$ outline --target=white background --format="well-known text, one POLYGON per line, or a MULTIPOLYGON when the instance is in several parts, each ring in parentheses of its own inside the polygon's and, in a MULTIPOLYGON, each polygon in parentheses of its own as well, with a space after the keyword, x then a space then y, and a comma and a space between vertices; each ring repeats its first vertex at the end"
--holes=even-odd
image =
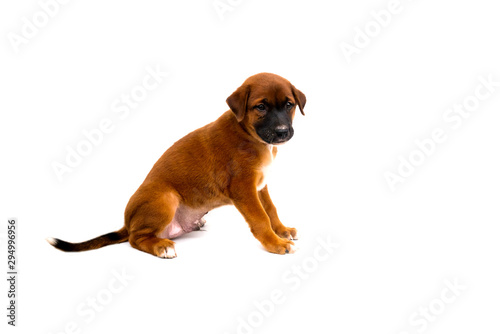
POLYGON ((2 261, 6 262, 5 235, 7 218, 19 218, 18 328, 6 326, 7 281, 1 283, 2 332, 17 333, 108 333, 112 332, 219 333, 492 333, 500 331, 499 213, 500 162, 498 158, 500 86, 455 130, 442 119, 444 112, 474 93, 481 76, 500 81, 500 54, 498 9, 492 1, 400 1, 400 12, 348 62, 339 45, 354 42, 356 31, 375 19, 369 13, 387 8, 390 1, 284 1, 242 0, 220 18, 211 1, 72 1, 65 3, 40 31, 15 51, 8 37, 20 33, 25 22, 42 9, 37 1, 10 1, 1 4, 0 106, 2 261), (225 100, 248 76, 264 71, 276 73, 288 79, 307 96, 306 116, 295 115, 295 137, 280 149, 268 187, 283 222, 300 230, 297 254, 281 256, 265 252, 234 207, 224 207, 209 213, 205 230, 176 240, 177 259, 165 261, 135 250, 127 243, 85 253, 67 254, 54 249, 43 239, 50 236, 79 242, 122 227, 124 206, 160 155, 178 138, 213 120, 228 109, 225 100), (50 164, 65 161, 67 146, 74 147, 85 138, 81 132, 95 128, 103 118, 112 118, 116 128, 60 183, 50 164), (400 155, 407 158, 417 147, 414 141, 429 138, 434 128, 443 128, 448 138, 392 192, 383 173, 397 171, 400 155), (170 72, 165 81, 122 121, 112 112, 111 104, 143 81, 148 66, 170 72), (111 296, 107 285, 113 281, 113 270, 134 277, 91 318, 76 311, 91 298, 111 296), (318 238, 341 243, 336 251, 314 267, 318 238), (439 303, 446 279, 466 287, 452 303, 439 303), (410 323, 410 317, 429 306, 445 305, 425 326, 410 323), (264 316, 254 304, 270 298, 273 290, 283 293, 282 301, 264 316), (310 271, 306 279, 289 272, 294 265, 310 271), (250 319, 258 327, 243 327, 250 319))

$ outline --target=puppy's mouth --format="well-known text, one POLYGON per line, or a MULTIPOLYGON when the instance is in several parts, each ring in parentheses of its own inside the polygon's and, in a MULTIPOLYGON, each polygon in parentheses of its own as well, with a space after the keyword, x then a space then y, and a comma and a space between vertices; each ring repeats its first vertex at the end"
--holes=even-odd
POLYGON ((258 136, 266 143, 268 144, 277 145, 283 144, 290 140, 293 136, 294 132, 293 128, 289 127, 286 131, 275 131, 270 129, 260 130, 262 131, 257 131, 258 136))

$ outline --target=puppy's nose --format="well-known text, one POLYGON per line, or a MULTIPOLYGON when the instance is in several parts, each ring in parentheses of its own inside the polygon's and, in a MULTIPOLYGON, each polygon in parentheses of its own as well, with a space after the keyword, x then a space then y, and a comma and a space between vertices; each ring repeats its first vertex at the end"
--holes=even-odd
POLYGON ((284 125, 279 125, 281 126, 277 126, 275 129, 276 136, 280 139, 284 139, 288 136, 289 132, 289 130, 288 126, 284 125))

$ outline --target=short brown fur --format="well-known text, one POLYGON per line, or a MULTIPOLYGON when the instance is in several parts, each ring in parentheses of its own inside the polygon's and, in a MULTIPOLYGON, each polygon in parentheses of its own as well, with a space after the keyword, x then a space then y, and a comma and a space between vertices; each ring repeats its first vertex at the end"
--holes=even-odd
POLYGON ((206 212, 223 205, 233 204, 244 217, 254 235, 269 252, 282 254, 294 251, 291 239, 295 239, 297 235, 296 229, 284 226, 278 217, 276 209, 271 199, 266 185, 258 189, 264 179, 262 167, 272 162, 277 152, 277 147, 268 145, 256 133, 254 126, 259 121, 259 113, 252 107, 262 100, 273 101, 290 100, 294 105, 291 111, 292 119, 297 105, 302 113, 306 100, 305 95, 283 78, 273 74, 261 73, 247 79, 227 100, 230 109, 215 121, 190 133, 172 145, 158 160, 142 184, 130 199, 125 211, 125 226, 119 231, 102 236, 83 243, 72 244, 53 238, 51 242, 57 248, 67 251, 79 251, 93 249, 128 240, 133 248, 161 257, 175 257, 167 255, 169 248, 174 248, 174 242, 159 236, 172 220, 179 206, 206 212))

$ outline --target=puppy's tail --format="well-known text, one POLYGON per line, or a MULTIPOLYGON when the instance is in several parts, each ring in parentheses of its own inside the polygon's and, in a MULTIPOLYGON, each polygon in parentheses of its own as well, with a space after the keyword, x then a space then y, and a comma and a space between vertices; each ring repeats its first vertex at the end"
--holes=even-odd
POLYGON ((82 242, 78 243, 72 243, 64 241, 59 239, 53 238, 48 238, 46 239, 51 245, 60 250, 67 252, 77 252, 84 251, 101 248, 102 247, 127 241, 129 237, 129 234, 125 226, 118 231, 105 234, 87 241, 82 242))

